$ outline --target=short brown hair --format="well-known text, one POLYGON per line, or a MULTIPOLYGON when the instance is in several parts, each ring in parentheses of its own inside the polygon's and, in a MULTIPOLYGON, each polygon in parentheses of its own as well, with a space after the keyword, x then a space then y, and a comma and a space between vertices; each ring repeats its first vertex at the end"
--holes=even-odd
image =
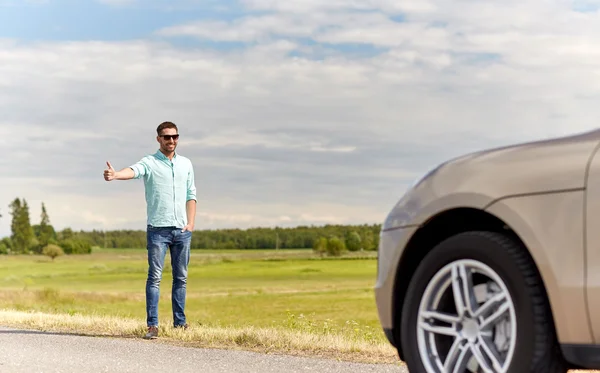
POLYGON ((178 130, 177 126, 174 123, 168 121, 161 123, 157 128, 157 133, 160 137, 162 131, 165 129, 170 128, 172 128, 178 131, 178 130))

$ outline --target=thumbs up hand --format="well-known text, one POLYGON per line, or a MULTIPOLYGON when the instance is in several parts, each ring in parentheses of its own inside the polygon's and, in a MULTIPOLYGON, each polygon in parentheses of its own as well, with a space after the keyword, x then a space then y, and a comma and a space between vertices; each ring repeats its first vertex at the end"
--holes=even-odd
POLYGON ((104 178, 106 181, 110 181, 114 180, 116 176, 116 172, 110 163, 110 162, 107 161, 107 167, 104 171, 104 178))

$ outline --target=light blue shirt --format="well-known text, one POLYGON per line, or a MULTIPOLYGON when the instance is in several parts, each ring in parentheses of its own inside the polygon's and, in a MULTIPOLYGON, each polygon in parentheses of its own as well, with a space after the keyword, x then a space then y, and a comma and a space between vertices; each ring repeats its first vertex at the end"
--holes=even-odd
POLYGON ((144 157, 130 167, 134 172, 134 179, 143 178, 145 189, 145 197, 147 205, 147 224, 156 227, 172 227, 183 228, 187 223, 186 204, 188 200, 196 200, 196 191, 193 166, 189 159, 177 154, 170 160, 159 150, 155 153, 144 157))

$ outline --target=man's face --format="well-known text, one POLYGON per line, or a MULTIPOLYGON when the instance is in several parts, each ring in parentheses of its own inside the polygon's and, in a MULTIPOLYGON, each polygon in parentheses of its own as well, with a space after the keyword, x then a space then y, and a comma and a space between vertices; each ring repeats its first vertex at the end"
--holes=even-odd
POLYGON ((160 135, 157 137, 157 141, 158 141, 162 150, 170 153, 171 152, 175 151, 176 145, 177 147, 178 137, 177 130, 172 128, 167 128, 162 130, 160 135))

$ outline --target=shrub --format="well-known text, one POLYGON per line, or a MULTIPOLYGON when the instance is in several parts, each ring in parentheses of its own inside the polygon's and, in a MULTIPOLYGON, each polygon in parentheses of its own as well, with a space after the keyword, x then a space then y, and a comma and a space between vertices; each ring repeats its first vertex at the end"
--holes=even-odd
POLYGON ((342 254, 346 249, 344 242, 337 237, 334 236, 329 239, 327 245, 327 251, 328 255, 333 256, 341 256, 342 254))
POLYGON ((327 252, 328 240, 324 237, 320 237, 320 238, 316 240, 313 246, 313 251, 318 254, 322 256, 327 252))
POLYGON ((64 249, 65 254, 90 254, 92 250, 91 245, 88 241, 74 238, 69 238, 60 242, 60 246, 64 249))
POLYGON ((349 233, 346 239, 346 246, 349 251, 359 251, 362 247, 362 241, 360 235, 355 231, 351 231, 353 232, 349 233))
POLYGON ((64 255, 64 251, 63 250, 60 246, 54 244, 50 244, 46 246, 42 249, 42 254, 49 257, 54 261, 55 258, 59 256, 64 255))

